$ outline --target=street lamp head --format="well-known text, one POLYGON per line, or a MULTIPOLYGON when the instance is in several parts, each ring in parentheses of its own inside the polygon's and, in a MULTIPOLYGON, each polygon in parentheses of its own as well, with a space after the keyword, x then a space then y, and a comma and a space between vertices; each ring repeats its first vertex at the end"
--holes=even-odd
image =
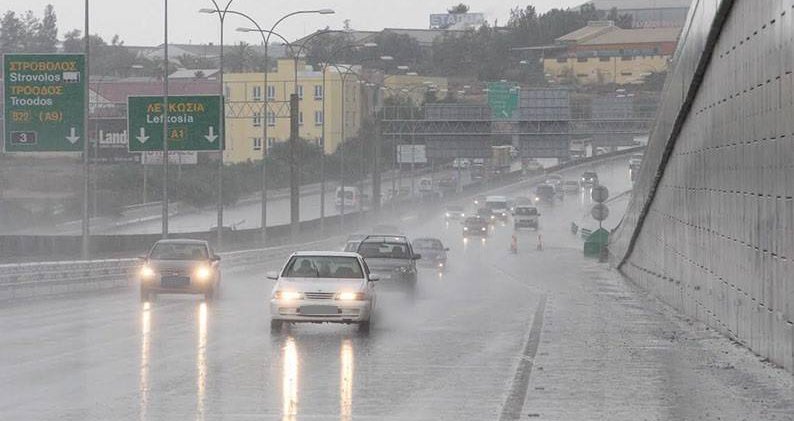
POLYGON ((327 8, 325 9, 321 9, 317 11, 317 13, 325 15, 331 14, 335 14, 335 12, 333 9, 327 8))
POLYGON ((219 12, 218 10, 210 8, 203 8, 198 10, 199 13, 208 14, 214 14, 219 12))
POLYGON ((524 65, 528 64, 528 61, 526 60, 522 60, 518 63, 524 65))
POLYGON ((238 32, 242 32, 246 33, 251 32, 256 32, 256 30, 252 28, 239 27, 235 29, 238 32))
POLYGON ((403 71, 411 69, 410 68, 410 67, 406 65, 401 65, 397 66, 398 71, 399 70, 403 70, 403 71))
POLYGON ((393 56, 385 55, 380 57, 380 60, 385 61, 393 61, 394 59, 394 57, 393 56))
POLYGON ((378 44, 374 42, 369 42, 362 44, 362 47, 370 48, 374 48, 378 46, 378 44))
POLYGON ((418 76, 418 73, 416 72, 407 72, 406 75, 409 76, 418 76))

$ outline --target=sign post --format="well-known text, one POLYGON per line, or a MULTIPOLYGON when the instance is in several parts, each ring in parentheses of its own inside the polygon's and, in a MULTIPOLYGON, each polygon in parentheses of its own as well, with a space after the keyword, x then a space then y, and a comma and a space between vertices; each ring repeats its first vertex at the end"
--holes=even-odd
MULTIPOLYGON (((211 95, 201 95, 197 96, 169 96, 167 113, 168 123, 168 142, 167 146, 169 151, 219 151, 221 148, 219 139, 220 97, 211 95)), ((130 96, 128 100, 128 118, 129 152, 142 152, 163 151, 163 96, 130 96)))
POLYGON ((4 100, 6 117, 4 126, 5 152, 83 152, 85 139, 85 96, 86 85, 85 56, 81 54, 4 54, 4 100))

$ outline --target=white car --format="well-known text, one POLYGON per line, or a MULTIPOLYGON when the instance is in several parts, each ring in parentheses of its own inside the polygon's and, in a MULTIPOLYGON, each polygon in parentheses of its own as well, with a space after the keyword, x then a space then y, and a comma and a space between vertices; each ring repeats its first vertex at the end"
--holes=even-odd
POLYGON ((357 324, 361 332, 368 333, 376 298, 374 283, 379 279, 368 268, 362 257, 358 253, 346 252, 315 252, 306 251, 293 253, 280 272, 268 272, 268 278, 276 280, 270 299, 271 331, 275 333, 280 331, 283 323, 332 323, 357 324))

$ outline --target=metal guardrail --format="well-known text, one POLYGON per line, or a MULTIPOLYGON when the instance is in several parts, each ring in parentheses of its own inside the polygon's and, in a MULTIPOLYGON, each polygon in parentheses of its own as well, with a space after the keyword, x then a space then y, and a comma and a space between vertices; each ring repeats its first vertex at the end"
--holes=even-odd
MULTIPOLYGON (((135 281, 137 272, 141 264, 140 260, 133 258, 85 261, 43 262, 0 265, 0 302, 21 298, 63 294, 91 290, 98 290, 126 286, 135 281)), ((223 253, 219 253, 222 258, 222 267, 227 267, 224 272, 249 269, 278 260, 285 259, 293 252, 299 250, 309 250, 313 248, 324 249, 331 248, 341 240, 333 237, 297 245, 280 246, 223 253)))

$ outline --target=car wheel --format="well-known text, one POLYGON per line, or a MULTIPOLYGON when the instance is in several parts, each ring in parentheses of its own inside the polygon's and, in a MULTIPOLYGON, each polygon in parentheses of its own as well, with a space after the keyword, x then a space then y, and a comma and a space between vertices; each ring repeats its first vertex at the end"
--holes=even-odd
POLYGON ((283 325, 283 323, 281 320, 277 320, 271 319, 270 324, 271 333, 276 334, 280 333, 283 325))
POLYGON ((364 322, 360 322, 358 325, 358 332, 362 334, 367 335, 371 332, 370 331, 371 324, 369 320, 364 322))

